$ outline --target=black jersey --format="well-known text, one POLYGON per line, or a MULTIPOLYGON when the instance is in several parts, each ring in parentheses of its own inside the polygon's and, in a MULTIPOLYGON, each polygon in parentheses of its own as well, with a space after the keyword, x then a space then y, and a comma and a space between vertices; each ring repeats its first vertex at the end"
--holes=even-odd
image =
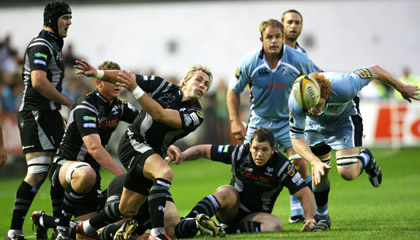
POLYGON ((234 187, 238 190, 240 197, 241 208, 249 212, 264 212, 271 213, 275 202, 275 201, 285 185, 289 190, 290 194, 293 194, 302 188, 306 186, 305 182, 299 173, 295 169, 292 163, 280 153, 276 151, 264 166, 257 166, 252 159, 249 144, 242 145, 213 145, 211 148, 211 159, 217 161, 232 165, 234 187))
POLYGON ((31 40, 25 52, 22 75, 25 87, 21 106, 20 106, 19 111, 27 111, 36 110, 40 111, 51 110, 57 110, 61 109, 61 105, 53 101, 51 101, 42 96, 37 90, 33 88, 31 80, 31 72, 35 70, 41 70, 47 73, 47 78, 56 89, 60 92, 62 91, 62 83, 64 76, 64 58, 62 53, 63 39, 59 38, 55 34, 48 31, 42 30, 37 37, 31 40))
POLYGON ((68 160, 74 160, 88 162, 95 170, 99 170, 100 166, 92 156, 88 152, 87 148, 82 139, 82 137, 92 134, 99 134, 103 146, 107 145, 113 131, 117 128, 119 121, 124 121, 131 124, 137 116, 139 112, 127 101, 116 98, 110 106, 109 102, 96 89, 94 91, 81 98, 70 112, 65 133, 58 150, 55 162, 57 162, 63 159, 68 160))
POLYGON ((203 112, 200 104, 197 100, 193 101, 186 101, 182 102, 183 93, 178 86, 166 81, 160 77, 150 76, 146 76, 136 75, 137 84, 165 109, 173 109, 179 111, 180 116, 182 123, 182 127, 178 129, 169 126, 163 123, 155 121, 146 111, 142 110, 142 111, 131 126, 129 126, 130 131, 134 133, 134 138, 146 143, 157 153, 163 156, 166 152, 167 147, 172 144, 177 140, 187 135, 195 130, 203 121, 203 112))

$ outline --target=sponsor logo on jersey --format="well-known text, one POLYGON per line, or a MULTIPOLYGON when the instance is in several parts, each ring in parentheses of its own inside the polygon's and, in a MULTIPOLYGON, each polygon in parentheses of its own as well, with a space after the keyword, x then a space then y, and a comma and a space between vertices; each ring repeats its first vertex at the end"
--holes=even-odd
POLYGON ((48 60, 48 56, 46 54, 42 53, 36 53, 33 55, 37 58, 44 58, 46 62, 48 60))
POLYGON ((96 123, 84 123, 83 126, 85 128, 96 128, 96 123))
POLYGON ((111 111, 112 111, 114 115, 117 114, 118 114, 118 106, 117 105, 113 107, 111 111))
POLYGON ((100 122, 98 128, 109 127, 113 127, 118 125, 118 120, 116 119, 112 120, 111 120, 100 122))
POLYGON ((245 171, 241 169, 236 169, 236 171, 240 176, 248 178, 257 181, 255 182, 267 183, 269 179, 265 177, 261 176, 255 175, 253 173, 246 171, 245 171))
POLYGON ((292 113, 293 112, 289 111, 289 122, 292 123, 294 122, 292 113))
POLYGON ((294 167, 292 166, 294 165, 289 164, 287 167, 287 174, 292 177, 295 175, 296 171, 294 167))
POLYGON ((202 118, 203 118, 203 111, 201 110, 197 110, 197 112, 196 112, 199 117, 202 118))
POLYGON ((372 76, 370 71, 366 68, 361 68, 363 69, 359 69, 353 72, 354 73, 360 76, 360 78, 364 79, 369 78, 373 77, 372 76))
POLYGON ((226 152, 224 153, 228 152, 229 145, 219 145, 218 147, 218 151, 219 153, 224 152, 226 152))
POLYGON ((241 72, 238 67, 235 72, 235 76, 238 80, 240 78, 241 72))
POLYGON ((47 66, 47 63, 43 60, 38 59, 34 59, 34 64, 40 64, 46 66, 47 66))
POLYGON ((266 68, 262 68, 258 70, 258 74, 261 76, 268 75, 270 74, 270 71, 266 68))
POLYGON ((200 124, 199 118, 198 117, 196 113, 190 113, 189 115, 191 118, 193 122, 193 125, 196 126, 200 124))
POLYGON ((273 171, 274 173, 274 168, 268 167, 267 167, 264 174, 270 176, 272 176, 273 171))
POLYGON ((157 78, 153 75, 149 76, 151 77, 147 76, 143 76, 143 80, 145 81, 152 80, 152 81, 156 79, 157 78))
POLYGON ((92 121, 96 122, 96 117, 90 116, 83 116, 83 120, 86 121, 92 121))

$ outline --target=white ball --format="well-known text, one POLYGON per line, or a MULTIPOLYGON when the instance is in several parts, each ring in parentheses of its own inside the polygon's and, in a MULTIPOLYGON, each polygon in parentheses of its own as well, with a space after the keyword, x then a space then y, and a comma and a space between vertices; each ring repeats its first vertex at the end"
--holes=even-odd
POLYGON ((306 75, 301 75, 303 76, 298 77, 295 82, 293 86, 293 94, 295 98, 299 105, 303 107, 305 109, 309 109, 316 106, 318 103, 320 99, 320 88, 316 80, 306 75))

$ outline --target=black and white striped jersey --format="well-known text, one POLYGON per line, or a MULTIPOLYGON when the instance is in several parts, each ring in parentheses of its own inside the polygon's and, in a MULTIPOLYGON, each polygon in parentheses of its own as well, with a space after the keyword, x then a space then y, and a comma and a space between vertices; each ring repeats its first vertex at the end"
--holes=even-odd
POLYGON ((31 78, 31 72, 35 70, 41 70, 47 73, 47 78, 56 89, 60 92, 62 91, 62 83, 64 76, 64 58, 62 53, 63 39, 48 31, 42 30, 37 37, 33 38, 25 51, 22 75, 25 87, 21 106, 20 106, 19 111, 29 111, 36 110, 40 111, 51 110, 57 110, 61 109, 61 105, 47 99, 40 94, 37 90, 33 88, 31 78))
POLYGON ((134 133, 133 137, 141 142, 147 143, 154 151, 162 156, 166 154, 166 148, 177 140, 182 138, 197 129, 203 121, 204 117, 201 105, 197 100, 193 101, 186 101, 182 102, 183 94, 179 87, 159 77, 153 76, 147 76, 137 75, 136 77, 137 83, 148 95, 160 104, 164 109, 173 109, 178 111, 182 122, 182 127, 178 129, 169 126, 163 123, 155 121, 150 115, 143 110, 131 126, 129 126, 130 131, 134 133))
POLYGON ((211 160, 221 162, 232 165, 233 183, 234 187, 238 190, 240 197, 240 207, 247 212, 264 212, 271 213, 276 200, 285 185, 289 190, 290 194, 293 194, 306 186, 305 182, 299 173, 295 169, 292 163, 280 153, 276 151, 264 166, 257 166, 252 159, 249 143, 242 145, 212 145, 211 150, 211 160))
POLYGON ((58 163, 61 159, 76 161, 81 161, 89 163, 95 170, 99 170, 99 165, 88 152, 87 148, 82 139, 84 136, 92 134, 99 134, 103 146, 107 145, 112 134, 117 127, 120 121, 124 121, 131 124, 138 115, 138 111, 128 102, 119 98, 115 99, 111 104, 96 90, 95 90, 78 100, 76 105, 70 112, 65 133, 57 152, 57 156, 54 161, 58 163))

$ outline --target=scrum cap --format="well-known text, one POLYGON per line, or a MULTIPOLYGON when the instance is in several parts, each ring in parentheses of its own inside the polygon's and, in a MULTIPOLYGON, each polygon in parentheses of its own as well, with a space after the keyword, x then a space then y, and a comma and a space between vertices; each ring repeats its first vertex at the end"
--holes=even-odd
POLYGON ((56 0, 47 4, 44 9, 44 26, 51 27, 54 31, 57 36, 58 36, 58 19, 63 15, 72 13, 72 11, 70 7, 66 2, 60 0, 56 0))

